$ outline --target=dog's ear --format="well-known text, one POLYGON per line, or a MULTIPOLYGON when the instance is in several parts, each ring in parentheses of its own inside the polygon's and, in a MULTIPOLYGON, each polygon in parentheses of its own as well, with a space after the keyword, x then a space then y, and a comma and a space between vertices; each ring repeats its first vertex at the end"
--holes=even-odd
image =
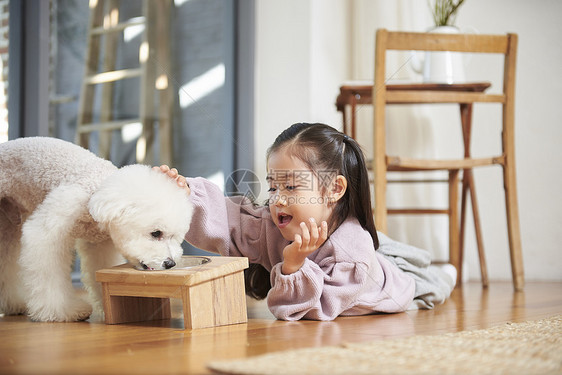
POLYGON ((88 209, 91 216, 97 223, 108 224, 118 219, 131 214, 136 214, 128 211, 134 210, 135 204, 134 187, 140 183, 135 184, 134 177, 144 170, 143 166, 128 166, 120 169, 105 179, 98 188, 92 195, 88 203, 88 209))
POLYGON ((95 192, 91 197, 88 203, 88 209, 90 214, 95 221, 102 224, 108 224, 123 215, 126 209, 123 203, 123 196, 119 196, 114 188, 103 186, 95 192))
MULTIPOLYGON (((144 211, 150 211, 152 207, 158 205, 159 190, 155 188, 150 188, 154 185, 152 181, 156 177, 165 178, 152 171, 149 166, 141 165, 129 165, 121 168, 104 180, 99 187, 92 195, 89 201, 88 206, 89 213, 96 222, 107 225, 117 220, 122 221, 128 221, 133 220, 144 211)), ((167 181, 168 185, 173 183, 167 181)))

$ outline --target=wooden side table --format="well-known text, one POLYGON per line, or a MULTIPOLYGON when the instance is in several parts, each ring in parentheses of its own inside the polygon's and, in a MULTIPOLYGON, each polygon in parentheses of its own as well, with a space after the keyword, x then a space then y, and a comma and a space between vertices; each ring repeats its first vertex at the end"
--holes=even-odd
MULTIPOLYGON (((411 104, 434 103, 451 103, 446 94, 453 92, 470 94, 484 92, 492 85, 488 82, 475 82, 473 83, 447 84, 423 83, 391 84, 386 85, 388 97, 387 104, 411 104), (442 93, 437 99, 434 94, 425 98, 416 95, 413 99, 404 95, 404 91, 429 92, 433 94, 437 92, 442 93)), ((342 112, 344 132, 350 136, 356 139, 356 113, 358 105, 372 105, 373 84, 348 84, 340 86, 340 92, 336 100, 336 109, 342 112), (346 112, 346 106, 351 106, 349 121, 346 112)), ((463 170, 461 208, 461 220, 459 238, 459 264, 462 265, 464 250, 464 232, 466 213, 466 204, 467 194, 470 192, 481 273, 482 283, 485 287, 489 284, 485 259, 476 194, 472 170, 463 170)), ((470 157, 471 130, 472 116, 472 102, 459 100, 460 114, 463 137, 464 157, 470 157)), ((388 210, 388 213, 400 213, 400 210, 388 210)))
POLYGON ((159 271, 138 271, 129 263, 96 272, 96 281, 102 282, 104 311, 106 324, 116 324, 152 320, 171 319, 170 298, 177 298, 182 300, 185 329, 192 329, 234 324, 247 322, 246 302, 243 270, 248 268, 248 259, 244 257, 230 257, 214 256, 210 257, 184 256, 174 269, 159 271), (201 262, 193 262, 200 258, 201 262))

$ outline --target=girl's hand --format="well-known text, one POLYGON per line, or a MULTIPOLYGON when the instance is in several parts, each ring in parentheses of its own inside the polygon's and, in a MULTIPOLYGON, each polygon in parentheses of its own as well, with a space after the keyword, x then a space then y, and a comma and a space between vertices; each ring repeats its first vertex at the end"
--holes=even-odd
POLYGON ((176 168, 174 168, 170 169, 169 166, 165 165, 161 165, 160 167, 153 167, 153 170, 158 170, 165 174, 169 177, 175 180, 176 180, 178 186, 185 189, 186 190, 188 195, 191 193, 190 189, 188 185, 185 177, 179 174, 176 168))
POLYGON ((296 272, 301 268, 305 261, 306 257, 318 249, 326 241, 328 233, 328 229, 326 221, 322 221, 320 228, 312 217, 310 218, 308 224, 304 222, 300 223, 302 234, 296 234, 293 242, 284 248, 283 253, 284 261, 282 267, 282 273, 287 275, 296 272))

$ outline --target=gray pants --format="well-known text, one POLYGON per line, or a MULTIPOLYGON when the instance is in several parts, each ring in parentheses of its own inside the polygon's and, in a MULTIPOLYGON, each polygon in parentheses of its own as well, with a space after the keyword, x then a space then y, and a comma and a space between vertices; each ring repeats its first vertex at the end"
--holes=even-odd
POLYGON ((420 308, 431 309, 437 304, 443 303, 449 296, 455 285, 455 281, 448 275, 436 266, 431 265, 431 257, 428 251, 409 245, 392 240, 381 232, 377 232, 379 238, 380 246, 378 250, 387 259, 412 277, 415 281, 415 293, 414 300, 409 309, 416 309, 420 308))

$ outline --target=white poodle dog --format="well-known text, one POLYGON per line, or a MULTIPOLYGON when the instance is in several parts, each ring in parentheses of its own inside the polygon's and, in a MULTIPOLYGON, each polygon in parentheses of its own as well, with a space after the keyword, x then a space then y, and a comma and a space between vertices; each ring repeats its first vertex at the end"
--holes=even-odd
POLYGON ((119 169, 109 162, 74 144, 53 138, 36 137, 19 139, 0 144, 0 314, 28 314, 33 321, 74 321, 87 319, 93 311, 102 313, 101 285, 95 282, 95 271, 122 263, 126 260, 137 268, 161 270, 173 267, 182 254, 181 244, 190 224, 193 208, 186 192, 164 174, 142 165, 127 166, 119 169), (80 254, 83 283, 89 292, 90 303, 78 298, 71 282, 70 275, 75 255, 74 250, 80 254))

